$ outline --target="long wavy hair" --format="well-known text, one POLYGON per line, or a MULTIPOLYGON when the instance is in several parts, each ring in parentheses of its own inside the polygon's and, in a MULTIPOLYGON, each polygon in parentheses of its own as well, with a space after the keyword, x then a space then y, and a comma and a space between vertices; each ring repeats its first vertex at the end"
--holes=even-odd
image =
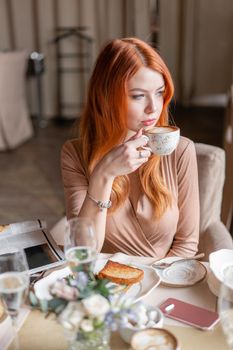
MULTIPOLYGON (((93 72, 89 82, 85 107, 79 125, 79 131, 81 152, 80 155, 88 178, 96 164, 114 147, 122 142, 125 138, 127 134, 127 83, 141 67, 147 67, 161 73, 164 79, 165 85, 163 108, 157 125, 168 125, 168 105, 173 95, 174 89, 172 79, 168 69, 161 57, 150 45, 136 38, 126 38, 111 40, 102 50, 99 55, 95 64, 93 72)), ((147 162, 142 165, 139 169, 139 175, 142 187, 145 193, 148 197, 153 205, 155 217, 160 218, 172 201, 171 195, 161 175, 160 162, 160 156, 152 155, 147 162)), ((113 184, 111 195, 111 199, 113 203, 111 210, 113 212, 120 206, 121 206, 128 196, 130 187, 128 176, 125 175, 116 177, 113 184)))

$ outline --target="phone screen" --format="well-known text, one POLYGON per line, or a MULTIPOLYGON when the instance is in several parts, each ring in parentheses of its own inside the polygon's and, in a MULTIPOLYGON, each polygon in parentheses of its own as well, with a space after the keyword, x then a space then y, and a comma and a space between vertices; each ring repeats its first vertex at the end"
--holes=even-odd
POLYGON ((160 310, 164 313, 165 316, 185 323, 199 328, 208 330, 212 328, 219 320, 219 316, 216 312, 200 307, 194 305, 174 298, 168 298, 166 301, 159 305, 160 310))
POLYGON ((29 269, 33 269, 44 265, 50 264, 56 261, 57 261, 46 244, 41 244, 43 245, 39 245, 27 248, 24 249, 27 259, 29 267, 29 269))

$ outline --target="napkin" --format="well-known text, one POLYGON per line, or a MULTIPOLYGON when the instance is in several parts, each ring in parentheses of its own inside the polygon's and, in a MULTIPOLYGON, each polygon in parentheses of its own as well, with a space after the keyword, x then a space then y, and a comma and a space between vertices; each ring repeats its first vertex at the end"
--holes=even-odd
POLYGON ((49 286, 55 283, 57 281, 55 280, 61 279, 71 274, 71 271, 69 267, 67 266, 63 268, 55 271, 51 270, 52 271, 50 274, 36 282, 34 285, 34 292, 38 299, 45 300, 51 300, 52 298, 51 294, 49 292, 49 286))

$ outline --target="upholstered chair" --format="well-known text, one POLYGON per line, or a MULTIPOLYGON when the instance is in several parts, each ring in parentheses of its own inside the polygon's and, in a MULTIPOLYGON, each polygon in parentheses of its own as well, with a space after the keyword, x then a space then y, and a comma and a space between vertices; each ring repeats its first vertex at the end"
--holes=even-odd
MULTIPOLYGON (((233 249, 233 242, 231 236, 225 226, 221 221, 220 214, 221 216, 221 208, 223 188, 225 176, 225 151, 218 147, 200 143, 195 143, 197 157, 199 180, 200 204, 200 233, 199 252, 204 252, 205 254, 204 260, 208 261, 208 257, 211 252, 223 248, 233 249)), ((63 240, 65 228, 66 218, 64 217, 52 228, 51 233, 55 240, 59 245, 63 245, 63 240)))
POLYGON ((226 110, 224 123, 223 144, 224 149, 226 153, 226 178, 224 186, 223 194, 222 213, 222 220, 233 236, 233 83, 229 89, 228 98, 228 104, 226 110))
POLYGON ((199 182, 200 204, 200 232, 199 251, 205 253, 205 257, 204 260, 208 260, 209 254, 213 251, 224 248, 233 249, 233 243, 231 235, 221 220, 221 210, 223 189, 225 178, 225 151, 218 147, 200 143, 195 144, 197 156, 198 170, 199 182))

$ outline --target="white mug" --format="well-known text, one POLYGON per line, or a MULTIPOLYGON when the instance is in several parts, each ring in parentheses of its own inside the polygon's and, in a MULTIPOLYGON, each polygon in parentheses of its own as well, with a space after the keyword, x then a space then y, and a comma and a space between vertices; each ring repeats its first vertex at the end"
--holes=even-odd
POLYGON ((174 126, 153 126, 155 127, 146 128, 144 129, 144 133, 148 138, 149 139, 148 144, 154 154, 161 156, 162 155, 168 155, 172 153, 174 151, 178 144, 180 136, 180 130, 178 127, 174 126))

